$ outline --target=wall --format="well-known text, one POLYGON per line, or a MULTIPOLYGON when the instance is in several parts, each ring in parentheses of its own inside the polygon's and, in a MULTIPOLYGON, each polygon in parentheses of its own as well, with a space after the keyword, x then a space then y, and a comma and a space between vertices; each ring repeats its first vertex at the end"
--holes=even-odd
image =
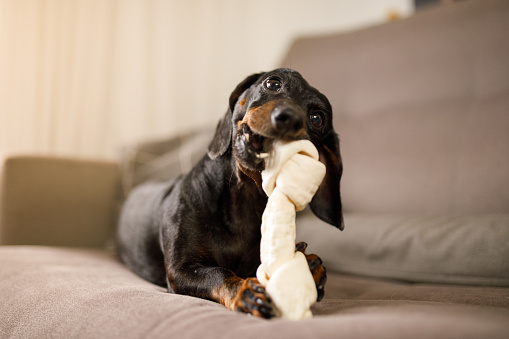
POLYGON ((198 127, 214 125, 225 109, 230 90, 248 74, 277 67, 294 37, 356 29, 387 21, 392 15, 407 16, 413 13, 413 1, 407 0, 257 0, 187 0, 0 0, 0 152, 17 152, 109 158, 114 158, 122 145, 143 140, 166 137, 198 127))

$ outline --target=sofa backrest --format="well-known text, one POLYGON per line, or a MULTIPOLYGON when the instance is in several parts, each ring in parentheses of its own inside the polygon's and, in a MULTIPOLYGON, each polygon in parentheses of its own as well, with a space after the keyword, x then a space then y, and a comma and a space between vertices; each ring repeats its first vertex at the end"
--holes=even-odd
POLYGON ((305 38, 295 41, 282 65, 298 70, 313 85, 329 97, 334 108, 335 127, 340 136, 344 168, 344 174, 341 185, 343 204, 346 211, 359 212, 446 214, 485 213, 509 212, 509 0, 477 0, 426 10, 410 18, 356 32, 323 37, 305 38))

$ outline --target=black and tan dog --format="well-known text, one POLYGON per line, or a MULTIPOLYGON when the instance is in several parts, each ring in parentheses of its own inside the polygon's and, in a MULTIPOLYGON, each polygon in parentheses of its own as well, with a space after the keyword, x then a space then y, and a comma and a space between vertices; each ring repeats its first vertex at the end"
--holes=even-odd
MULTIPOLYGON (((274 309, 270 298, 254 276, 260 263, 261 217, 268 199, 261 187, 261 172, 264 167, 264 155, 269 151, 273 141, 278 138, 287 140, 308 139, 319 149, 319 160, 326 165, 326 176, 310 204, 312 211, 321 219, 341 229, 343 225, 339 188, 342 166, 337 135, 332 128, 332 108, 326 97, 307 83, 298 72, 288 69, 278 69, 271 72, 251 75, 236 87, 230 97, 228 111, 219 123, 214 137, 209 146, 207 155, 188 173, 166 183, 145 184, 133 190, 124 205, 120 220, 117 239, 120 258, 131 269, 142 277, 158 285, 167 286, 169 292, 184 294, 216 301, 231 309, 267 318, 274 316, 274 309)), ((318 299, 323 298, 326 273, 319 258, 312 254, 306 256, 318 290, 318 299)), ((305 251, 306 243, 296 244, 296 250, 305 251)))

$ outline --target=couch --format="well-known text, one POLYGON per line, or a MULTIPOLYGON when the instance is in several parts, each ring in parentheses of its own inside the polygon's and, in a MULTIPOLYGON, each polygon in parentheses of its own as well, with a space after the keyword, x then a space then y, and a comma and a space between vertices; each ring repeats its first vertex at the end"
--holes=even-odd
POLYGON ((186 171, 204 152, 212 131, 194 132, 165 140, 146 142, 127 147, 118 162, 22 155, 3 156, 0 172, 0 338, 253 338, 282 337, 301 338, 326 337, 353 338, 509 338, 509 34, 509 2, 502 0, 472 0, 422 11, 413 17, 354 32, 297 39, 281 63, 295 69, 329 97, 335 110, 334 123, 340 137, 345 171, 341 185, 346 227, 343 233, 321 222, 307 210, 298 215, 298 240, 307 241, 310 250, 321 256, 328 271, 325 299, 311 308, 315 317, 301 321, 265 320, 232 312, 213 302, 169 293, 128 271, 116 258, 112 243, 116 220, 124 195, 135 185, 146 180, 165 179, 186 171))

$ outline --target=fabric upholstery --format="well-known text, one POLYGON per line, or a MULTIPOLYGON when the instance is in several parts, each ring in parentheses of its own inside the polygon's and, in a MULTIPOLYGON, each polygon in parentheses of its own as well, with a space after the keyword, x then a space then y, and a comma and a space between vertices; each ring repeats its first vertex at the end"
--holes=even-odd
POLYGON ((404 281, 487 286, 509 286, 509 248, 508 244, 509 234, 509 214, 494 214, 459 216, 425 216, 401 215, 345 214, 345 223, 348 227, 343 233, 318 220, 309 210, 298 217, 298 240, 307 242, 311 252, 319 253, 329 271, 375 277, 399 279, 404 281))
POLYGON ((121 179, 124 196, 128 194, 131 189, 141 183, 148 181, 167 181, 189 171, 205 154, 208 146, 215 132, 215 128, 209 128, 201 130, 195 131, 172 137, 155 141, 142 142, 132 145, 126 146, 122 152, 121 165, 121 179))
POLYGON ((107 253, 95 250, 69 249, 44 247, 2 246, 0 250, 0 290, 2 294, 0 338, 181 338, 271 338, 308 338, 329 337, 352 338, 427 338, 438 337, 459 338, 504 338, 508 332, 509 294, 508 289, 423 285, 416 285, 335 275, 329 275, 325 299, 313 307, 314 317, 305 321, 265 320, 228 311, 222 306, 213 302, 191 297, 165 293, 164 289, 149 283, 133 274, 107 253))
POLYGON ((103 247, 111 238, 116 218, 118 207, 115 203, 119 191, 118 180, 118 164, 111 162, 37 156, 7 156, 1 160, 0 175, 0 245, 45 245, 103 247))

